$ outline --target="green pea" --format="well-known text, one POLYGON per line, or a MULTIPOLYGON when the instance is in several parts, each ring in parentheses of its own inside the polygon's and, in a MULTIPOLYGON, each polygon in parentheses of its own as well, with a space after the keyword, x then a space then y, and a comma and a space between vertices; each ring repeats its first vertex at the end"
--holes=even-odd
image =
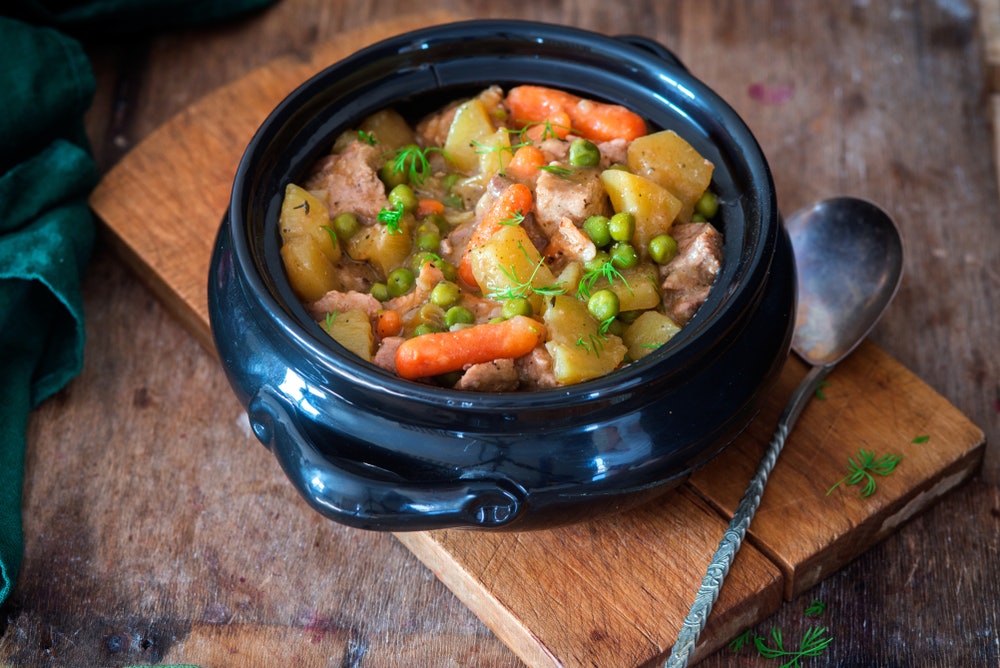
POLYGON ((422 323, 413 328, 413 336, 419 336, 423 335, 442 331, 441 328, 430 323, 422 323))
POLYGON ((660 234, 651 239, 648 245, 648 252, 653 261, 661 265, 668 263, 678 254, 678 245, 675 239, 668 234, 660 234))
POLYGON ((588 272, 597 271, 601 270, 604 266, 611 258, 610 254, 605 250, 598 251, 593 259, 584 262, 584 269, 588 272))
POLYGON ((633 323, 644 311, 640 309, 635 310, 623 311, 618 314, 617 319, 626 325, 633 323))
POLYGON ((587 235, 597 248, 603 248, 610 244, 612 239, 609 227, 609 221, 607 217, 600 215, 594 215, 587 218, 584 222, 582 228, 587 235))
POLYGON ((632 213, 625 212, 621 212, 613 215, 608 222, 609 234, 614 241, 625 242, 630 242, 635 231, 635 219, 632 213))
POLYGON ((415 277, 413 271, 405 267, 401 267, 391 271, 388 276, 386 282, 388 293, 390 297, 397 297, 407 293, 415 286, 415 277))
POLYGON ((371 286, 370 293, 374 298, 381 302, 387 301, 390 297, 387 285, 384 283, 377 282, 371 286))
POLYGON ((427 222, 420 225, 416 230, 414 240, 416 246, 419 250, 428 251, 438 251, 441 240, 441 236, 437 227, 432 223, 427 222))
POLYGON ((405 184, 407 180, 405 172, 395 169, 394 160, 389 160, 379 169, 379 177, 384 184, 390 189, 402 184, 405 184))
POLYGON ((453 193, 449 193, 441 200, 446 207, 454 209, 460 209, 464 208, 464 201, 462 197, 453 193))
POLYGON ((338 239, 345 240, 349 239, 357 232, 360 227, 359 221, 354 213, 348 212, 343 212, 334 217, 332 224, 335 233, 338 239))
POLYGON ((456 303, 460 296, 460 289, 455 283, 448 281, 441 281, 432 290, 429 297, 431 302, 442 307, 447 307, 456 303))
POLYGON ((696 212, 691 215, 690 222, 707 222, 707 219, 701 214, 696 212))
POLYGON ((411 187, 403 182, 393 187, 388 196, 389 206, 394 209, 402 209, 408 212, 412 212, 418 207, 418 199, 411 187))
POLYGON ((464 307, 456 305, 448 309, 445 314, 445 325, 450 328, 457 324, 473 324, 475 320, 473 313, 464 307))
POLYGON ((710 191, 706 190, 695 204, 695 210, 707 219, 713 219, 717 212, 719 204, 717 196, 710 191))
POLYGON ((458 279, 457 269, 453 264, 443 259, 434 259, 434 265, 440 269, 445 279, 454 282, 458 279))
POLYGON ((576 167, 596 167, 600 162, 601 155, 597 146, 591 142, 585 139, 576 139, 571 142, 569 150, 569 165, 576 167))
POLYGON ((533 309, 529 300, 522 297, 518 297, 505 300, 502 307, 502 316, 506 319, 512 318, 518 315, 529 316, 533 315, 533 309))
POLYGON ((637 266, 639 262, 638 254, 635 249, 630 243, 622 242, 617 242, 610 248, 610 259, 616 268, 628 269, 637 266))
POLYGON ((616 317, 620 310, 620 303, 618 295, 613 291, 609 289, 603 289, 597 291, 590 296, 587 303, 587 307, 592 316, 600 322, 616 317))
POLYGON ((622 336, 625 330, 625 325, 619 318, 615 318, 608 323, 605 330, 609 334, 613 334, 617 336, 622 336))

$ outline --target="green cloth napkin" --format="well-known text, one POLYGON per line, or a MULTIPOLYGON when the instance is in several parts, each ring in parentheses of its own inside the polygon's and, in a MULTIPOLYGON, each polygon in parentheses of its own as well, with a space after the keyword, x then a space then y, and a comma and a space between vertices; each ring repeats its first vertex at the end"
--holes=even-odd
POLYGON ((93 247, 95 225, 86 200, 98 177, 83 127, 83 117, 92 100, 95 86, 92 69, 80 43, 66 33, 103 36, 206 24, 266 6, 276 0, 99 0, 68 2, 57 0, 6 0, 0 12, 0 605, 8 598, 15 584, 24 553, 21 506, 27 421, 30 410, 65 386, 82 369, 85 332, 80 282, 93 247))

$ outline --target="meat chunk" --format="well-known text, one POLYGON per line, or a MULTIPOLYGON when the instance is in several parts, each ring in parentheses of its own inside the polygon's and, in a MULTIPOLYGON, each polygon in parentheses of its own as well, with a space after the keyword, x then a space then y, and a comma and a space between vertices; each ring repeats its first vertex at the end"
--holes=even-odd
POLYGON ((678 255, 660 269, 664 295, 663 299, 667 314, 680 325, 687 323, 705 300, 721 266, 722 256, 722 236, 710 223, 685 223, 673 225, 671 232, 678 244, 678 255))
POLYGON ((392 373, 397 374, 395 359, 397 350, 406 339, 400 336, 395 336, 383 338, 372 360, 375 365, 392 373))
POLYGON ((519 376, 512 359, 499 359, 489 362, 471 365, 465 372, 456 384, 455 389, 485 392, 507 392, 517 390, 519 383, 519 376))
POLYGON ((342 153, 330 155, 320 161, 317 171, 312 174, 305 185, 309 191, 324 191, 327 208, 332 216, 346 212, 354 212, 364 224, 375 224, 378 213, 387 203, 385 187, 377 175, 381 164, 381 154, 377 147, 356 141, 348 145, 342 153))
POLYGON ((568 218, 579 226, 590 215, 606 215, 611 212, 610 201, 600 177, 600 172, 595 169, 580 169, 565 177, 543 171, 538 177, 536 185, 536 196, 535 215, 539 224, 549 238, 555 235, 562 218, 568 218))
POLYGON ((319 320, 329 313, 343 313, 350 310, 361 309, 373 322, 382 308, 381 303, 370 294, 353 291, 342 292, 334 290, 326 293, 323 297, 307 306, 307 310, 313 318, 319 320))
POLYGON ((550 264, 550 268, 554 271, 559 271, 571 260, 586 262, 595 258, 597 253, 596 246, 590 238, 568 218, 563 217, 560 222, 555 234, 551 237, 544 253, 550 264))
POLYGON ((534 349, 531 353, 515 360, 515 364, 521 384, 520 387, 527 390, 552 388, 559 385, 554 374, 552 357, 542 345, 534 349))

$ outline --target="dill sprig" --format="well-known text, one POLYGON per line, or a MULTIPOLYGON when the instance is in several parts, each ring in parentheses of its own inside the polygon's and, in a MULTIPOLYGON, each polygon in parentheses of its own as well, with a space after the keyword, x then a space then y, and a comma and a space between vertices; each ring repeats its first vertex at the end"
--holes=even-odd
MULTIPOLYGON (((511 284, 504 290, 494 290, 489 293, 490 298, 498 300, 505 300, 521 298, 526 298, 533 293, 545 296, 553 296, 562 294, 566 291, 559 285, 545 286, 534 286, 533 281, 544 262, 544 258, 539 258, 527 280, 523 281, 519 278, 513 265, 508 268, 500 267, 501 271, 511 284)), ((518 242, 518 247, 527 259, 532 259, 522 244, 518 242)))
POLYGON ((772 647, 768 645, 764 637, 754 636, 754 644, 759 654, 764 658, 781 659, 789 659, 779 668, 800 668, 800 659, 818 657, 825 651, 832 642, 833 638, 828 635, 828 630, 824 627, 815 626, 807 629, 797 649, 785 649, 781 632, 776 628, 772 627, 771 634, 772 647))
POLYGON ((865 483, 859 497, 866 498, 870 496, 876 491, 877 485, 873 474, 884 476, 891 474, 902 459, 902 455, 895 455, 887 454, 877 458, 874 453, 863 448, 858 451, 857 460, 853 457, 848 457, 847 474, 838 481, 827 491, 826 495, 831 494, 840 484, 855 485, 865 483))
POLYGON ((401 206, 391 207, 393 208, 382 207, 376 218, 385 225, 391 234, 396 234, 401 232, 400 227, 401 219, 405 209, 401 206))
POLYGON ((357 130, 358 140, 367 144, 373 146, 377 143, 377 139, 373 133, 362 130, 357 130))
POLYGON ((584 299, 589 299, 592 289, 597 281, 603 277, 612 285, 615 279, 621 279, 625 284, 627 288, 631 289, 627 281, 614 265, 615 258, 611 257, 596 267, 584 273, 578 285, 578 296, 584 299))
POLYGON ((447 157, 446 153, 439 147, 430 147, 423 149, 415 144, 411 144, 397 149, 393 157, 393 171, 398 174, 405 173, 410 182, 417 185, 421 185, 430 173, 429 155, 433 152, 439 152, 447 157))

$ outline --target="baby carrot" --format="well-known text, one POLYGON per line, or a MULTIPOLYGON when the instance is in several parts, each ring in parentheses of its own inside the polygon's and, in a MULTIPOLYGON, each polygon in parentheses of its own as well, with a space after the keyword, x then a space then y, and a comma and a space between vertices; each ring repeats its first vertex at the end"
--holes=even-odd
POLYGON ((425 198, 419 199, 415 214, 417 218, 422 218, 431 214, 441 214, 444 210, 444 204, 440 201, 435 199, 425 198))
POLYGON ((376 331, 380 339, 397 335, 401 332, 402 325, 400 313, 393 309, 386 309, 379 313, 376 326, 376 331))
POLYGON ((538 345, 544 341, 546 331, 543 324, 526 316, 519 315, 499 322, 479 324, 467 328, 421 335, 407 340, 400 345, 396 353, 395 361, 398 374, 403 378, 412 379, 424 378, 461 370, 469 365, 488 362, 498 359, 514 359, 528 354, 538 345))
POLYGON ((569 116, 574 132, 587 139, 594 141, 607 141, 620 138, 631 140, 647 133, 646 124, 640 116, 622 106, 585 99, 567 92, 546 87, 525 85, 512 88, 508 93, 506 101, 514 119, 520 123, 543 122, 562 110, 569 116))
POLYGON ((471 236, 459 264, 458 271, 460 277, 468 286, 475 286, 476 284, 470 261, 470 251, 486 243, 493 234, 503 225, 515 222, 530 212, 533 205, 533 197, 530 189, 526 185, 515 183, 508 186, 492 204, 476 227, 471 236))
POLYGON ((506 169, 507 173, 514 178, 524 181, 534 179, 539 169, 545 164, 545 155, 540 149, 532 145, 525 145, 517 149, 506 169))

